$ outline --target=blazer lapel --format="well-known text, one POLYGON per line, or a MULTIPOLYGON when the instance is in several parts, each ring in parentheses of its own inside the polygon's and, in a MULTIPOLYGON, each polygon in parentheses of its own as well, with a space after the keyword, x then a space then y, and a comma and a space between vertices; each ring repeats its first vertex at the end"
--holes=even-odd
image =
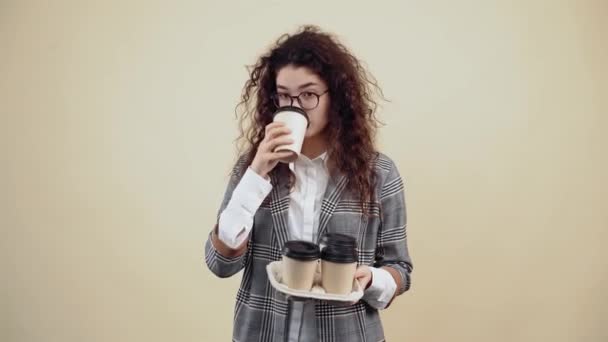
POLYGON ((336 207, 342 196, 348 182, 347 176, 341 174, 337 177, 330 177, 324 197, 321 208, 318 231, 316 239, 317 240, 317 244, 320 243, 320 238, 325 234, 329 220, 333 214, 336 207))
MULTIPOLYGON (((282 249, 285 243, 289 238, 288 216, 290 199, 289 190, 286 186, 288 181, 272 174, 270 175, 273 186, 271 193, 271 214, 273 226, 272 227, 272 239, 278 249, 282 249)), ((320 243, 320 237, 324 235, 329 221, 335 210, 337 205, 340 200, 348 182, 348 178, 341 173, 338 177, 330 177, 327 186, 322 203, 318 231, 316 235, 316 242, 320 243)))
POLYGON ((271 204, 270 202, 271 209, 272 225, 271 230, 272 240, 277 248, 281 250, 288 239, 289 234, 288 227, 288 216, 290 196, 289 195, 289 189, 286 188, 287 181, 272 174, 270 175, 273 186, 270 196, 271 196, 271 204))

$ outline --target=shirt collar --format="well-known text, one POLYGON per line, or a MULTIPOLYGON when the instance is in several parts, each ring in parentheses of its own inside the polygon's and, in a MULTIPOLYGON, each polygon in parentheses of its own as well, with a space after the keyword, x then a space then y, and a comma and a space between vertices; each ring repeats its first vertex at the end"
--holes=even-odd
POLYGON ((303 154, 299 155, 297 160, 294 162, 289 163, 289 168, 293 173, 294 171, 296 162, 301 161, 299 162, 309 161, 313 162, 319 159, 323 160, 323 164, 327 169, 328 157, 328 153, 329 152, 325 151, 324 152, 315 158, 311 160, 303 154))

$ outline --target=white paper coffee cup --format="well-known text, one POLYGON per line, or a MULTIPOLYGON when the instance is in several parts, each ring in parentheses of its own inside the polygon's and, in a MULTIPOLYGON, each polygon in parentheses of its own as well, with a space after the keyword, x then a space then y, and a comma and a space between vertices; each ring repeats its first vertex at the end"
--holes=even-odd
POLYGON ((324 260, 322 260, 322 285, 326 292, 332 294, 350 294, 353 290, 353 284, 357 263, 336 263, 324 260))
POLYGON ((283 269, 282 274, 283 282, 291 289, 310 291, 314 282, 314 278, 317 267, 320 254, 318 246, 312 242, 292 240, 285 243, 282 259, 282 265, 283 269))
POLYGON ((355 248, 348 246, 332 245, 324 248, 321 253, 322 263, 322 285, 327 293, 336 294, 347 294, 352 293, 354 277, 357 265, 357 254, 355 248))
POLYGON ((291 106, 287 106, 285 107, 280 107, 275 113, 273 119, 274 122, 283 122, 291 131, 290 137, 294 142, 288 145, 283 145, 276 147, 274 151, 289 151, 293 152, 290 156, 281 160, 281 162, 288 163, 295 161, 300 154, 305 134, 309 124, 309 120, 305 111, 297 107, 291 106))
POLYGON ((310 261, 302 261, 283 256, 282 260, 283 270, 283 282, 291 289, 310 291, 314 282, 314 276, 317 268, 318 260, 310 261))

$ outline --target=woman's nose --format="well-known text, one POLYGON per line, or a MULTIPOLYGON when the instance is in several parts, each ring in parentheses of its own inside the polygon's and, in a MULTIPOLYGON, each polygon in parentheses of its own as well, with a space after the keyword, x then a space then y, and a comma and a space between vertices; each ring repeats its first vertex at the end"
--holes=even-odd
POLYGON ((301 106, 297 97, 293 98, 292 97, 291 104, 292 106, 297 107, 301 109, 304 109, 301 106))

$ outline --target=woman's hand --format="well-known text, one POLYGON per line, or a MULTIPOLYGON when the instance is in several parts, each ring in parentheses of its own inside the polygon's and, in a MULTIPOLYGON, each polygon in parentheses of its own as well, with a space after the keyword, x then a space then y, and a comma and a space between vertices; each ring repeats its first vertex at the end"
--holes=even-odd
POLYGON ((274 152, 274 149, 279 146, 290 144, 294 142, 289 136, 292 131, 281 122, 275 122, 268 124, 265 128, 265 134, 264 138, 258 147, 256 154, 252 162, 251 167, 256 173, 263 177, 267 178, 267 174, 276 166, 281 159, 287 157, 294 152, 290 151, 280 151, 274 152))
POLYGON ((354 278, 360 283, 362 289, 365 290, 371 286, 372 282, 372 273, 370 267, 365 265, 361 265, 356 269, 354 278))

